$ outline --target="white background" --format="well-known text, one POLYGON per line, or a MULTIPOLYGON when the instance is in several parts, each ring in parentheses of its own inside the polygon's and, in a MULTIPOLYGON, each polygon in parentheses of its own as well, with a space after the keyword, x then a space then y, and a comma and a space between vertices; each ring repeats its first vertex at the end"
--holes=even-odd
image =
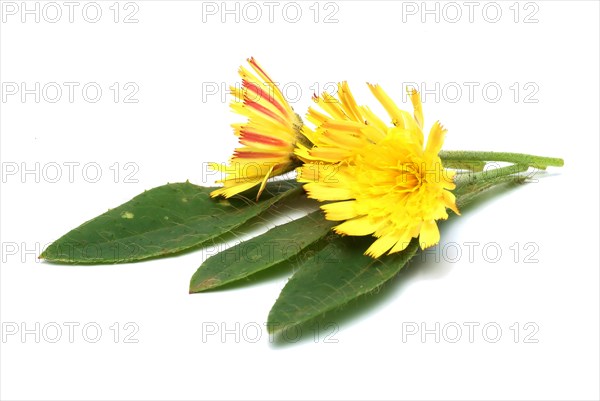
POLYGON ((471 16, 465 3, 427 3, 437 14, 422 14, 424 5, 418 3, 342 1, 317 4, 306 2, 275 4, 271 23, 265 3, 238 4, 239 13, 222 15, 222 3, 139 1, 131 3, 97 2, 103 14, 95 24, 94 6, 80 1, 69 23, 68 7, 58 2, 63 17, 54 24, 56 7, 39 2, 39 24, 32 13, 22 18, 22 3, 2 2, 0 78, 3 86, 1 109, 2 221, 1 313, 2 327, 0 396, 4 399, 278 399, 297 398, 394 399, 599 399, 599 304, 598 217, 599 3, 557 1, 477 3, 471 16), (284 269, 241 287, 203 294, 187 295, 189 278, 212 249, 136 264, 101 266, 62 266, 36 261, 35 253, 74 227, 152 187, 188 179, 195 184, 213 184, 214 177, 203 174, 206 161, 225 162, 237 143, 228 124, 240 120, 229 111, 228 100, 209 90, 238 82, 237 67, 253 55, 275 79, 287 87, 295 110, 304 115, 313 92, 334 81, 348 80, 358 100, 380 111, 363 82, 378 82, 401 104, 406 82, 416 82, 438 93, 425 94, 424 109, 427 126, 439 119, 449 130, 444 149, 513 151, 564 157, 565 168, 552 168, 539 181, 490 197, 443 227, 441 244, 426 259, 416 260, 377 294, 352 303, 294 341, 273 343, 263 327, 269 310, 291 273, 284 269), (99 85, 103 94, 95 104, 83 98, 81 89, 87 82, 99 85), (81 330, 86 323, 103 329, 98 342, 88 343, 81 330), (31 95, 8 94, 22 83, 30 90, 40 83, 39 103, 31 95), (15 327, 33 329, 39 322, 41 335, 6 334, 15 327), (62 97, 53 103, 56 93, 41 90, 49 82, 62 86, 62 97), (124 97, 137 86, 136 103, 126 103, 124 97), (55 324, 63 328, 61 340, 53 344, 55 324), (75 82, 73 103, 63 82, 75 82), (125 341, 133 326, 138 328, 133 343, 125 341), (39 173, 22 175, 22 168, 35 169, 38 161, 39 173), (116 81, 120 88, 116 104, 111 87, 116 81), (66 163, 77 163, 71 181, 66 163), (471 259, 466 243, 478 242, 471 259), (68 323, 78 324, 69 342, 68 323), (457 326, 462 328, 462 337, 453 344, 457 326), (421 328, 435 331, 439 333, 421 337, 421 328), (468 324, 475 324, 472 343, 469 338, 468 324), (103 176, 94 182, 98 165, 103 176), (115 323, 121 328, 115 342, 115 323))

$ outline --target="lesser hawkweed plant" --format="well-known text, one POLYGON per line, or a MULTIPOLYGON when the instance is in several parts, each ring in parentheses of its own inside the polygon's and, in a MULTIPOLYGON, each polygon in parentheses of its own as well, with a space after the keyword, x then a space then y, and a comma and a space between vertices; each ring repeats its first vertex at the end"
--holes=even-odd
POLYGON ((293 274, 269 313, 268 330, 275 332, 304 323, 377 288, 401 270, 418 251, 438 244, 441 238, 438 222, 460 214, 464 207, 480 193, 492 187, 525 182, 532 171, 563 166, 563 159, 515 153, 442 150, 447 130, 439 121, 426 126, 420 95, 416 90, 408 90, 413 113, 401 109, 378 84, 367 84, 375 100, 385 109, 387 116, 378 116, 367 106, 357 102, 347 82, 339 82, 335 96, 326 92, 313 97, 316 106, 309 108, 304 120, 290 105, 273 80, 254 58, 249 58, 248 67, 240 66, 241 85, 231 87, 231 109, 244 119, 232 127, 240 142, 227 163, 211 162, 210 167, 223 175, 218 187, 197 186, 187 182, 164 185, 147 191, 72 230, 46 248, 40 257, 51 262, 81 264, 122 263, 172 255, 210 245, 234 235, 254 218, 276 208, 280 214, 291 199, 319 203, 319 209, 210 257, 203 262, 191 279, 190 294, 219 288, 275 266, 293 266, 293 274), (500 162, 506 165, 489 170, 489 166, 500 162))

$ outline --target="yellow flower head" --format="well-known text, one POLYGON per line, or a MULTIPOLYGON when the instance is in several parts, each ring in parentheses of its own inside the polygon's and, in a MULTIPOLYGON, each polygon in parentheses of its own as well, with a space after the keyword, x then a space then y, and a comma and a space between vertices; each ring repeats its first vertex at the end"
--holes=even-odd
POLYGON ((248 62, 255 73, 242 66, 239 70, 242 81, 242 88, 233 86, 229 89, 234 96, 231 107, 234 111, 249 120, 245 123, 231 125, 242 146, 236 149, 227 166, 211 163, 212 168, 226 174, 225 178, 217 182, 223 183, 223 187, 211 192, 212 197, 222 195, 228 198, 260 184, 257 198, 261 194, 269 178, 291 171, 300 164, 293 152, 298 141, 306 143, 306 138, 300 133, 305 132, 310 136, 307 128, 303 126, 301 118, 295 113, 271 78, 267 75, 254 59, 250 58, 248 62))
MULTIPOLYGON (((348 107, 341 107, 343 114, 329 112, 329 116, 322 115, 319 128, 314 134, 315 147, 308 150, 308 156, 314 156, 312 164, 305 164, 301 172, 302 178, 309 196, 320 201, 335 201, 322 206, 328 220, 345 222, 335 227, 337 233, 349 235, 373 235, 378 238, 365 253, 374 257, 401 251, 407 247, 412 238, 419 237, 422 249, 439 243, 440 236, 436 220, 448 218, 446 207, 458 213, 454 196, 449 190, 454 189, 453 172, 444 169, 438 154, 442 146, 446 130, 437 122, 432 127, 424 147, 422 108, 419 93, 413 90, 411 96, 414 108, 414 115, 399 109, 378 85, 369 85, 370 89, 391 117, 393 126, 388 127, 365 107, 352 107, 356 112, 350 117, 348 107), (331 164, 335 171, 326 174, 310 174, 308 169, 318 162, 317 157, 324 155, 316 149, 321 146, 329 151, 319 162, 331 164)), ((344 104, 342 92, 340 102, 344 104)))

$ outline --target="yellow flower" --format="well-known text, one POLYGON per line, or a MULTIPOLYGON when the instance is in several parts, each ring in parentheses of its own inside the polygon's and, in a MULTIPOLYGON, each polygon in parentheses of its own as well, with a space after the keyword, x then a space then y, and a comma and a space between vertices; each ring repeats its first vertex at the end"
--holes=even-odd
POLYGON ((446 130, 437 121, 432 127, 424 147, 422 106, 418 92, 412 90, 411 97, 414 108, 414 115, 399 109, 378 85, 369 85, 370 89, 391 117, 393 126, 388 127, 365 107, 352 107, 355 112, 350 115, 350 108, 344 105, 343 96, 350 91, 340 92, 341 107, 329 106, 328 116, 320 115, 318 120, 320 125, 314 134, 315 147, 307 152, 314 159, 302 167, 301 176, 310 197, 323 201, 335 201, 322 206, 328 220, 345 222, 335 227, 337 233, 349 235, 373 235, 378 238, 365 253, 373 257, 401 251, 406 248, 412 238, 419 238, 422 249, 439 243, 440 236, 436 220, 448 218, 446 207, 458 214, 454 195, 449 191, 455 188, 453 181, 454 173, 444 169, 438 154, 442 146, 446 130), (320 166, 328 163, 336 170, 327 175, 322 174, 322 166, 317 174, 311 174, 308 169, 320 162, 320 166), (320 145, 327 151, 318 151, 320 145))
POLYGON ((254 73, 242 66, 239 71, 242 81, 242 88, 231 86, 230 90, 234 97, 230 107, 235 111, 249 120, 245 123, 232 125, 242 147, 236 149, 227 166, 211 163, 212 168, 226 174, 225 178, 217 182, 223 183, 223 187, 211 192, 212 198, 221 195, 228 198, 260 184, 257 199, 261 194, 269 178, 289 172, 301 163, 293 153, 297 142, 307 143, 303 131, 310 137, 309 129, 303 126, 301 118, 295 113, 271 78, 264 71, 252 57, 248 61, 254 73))

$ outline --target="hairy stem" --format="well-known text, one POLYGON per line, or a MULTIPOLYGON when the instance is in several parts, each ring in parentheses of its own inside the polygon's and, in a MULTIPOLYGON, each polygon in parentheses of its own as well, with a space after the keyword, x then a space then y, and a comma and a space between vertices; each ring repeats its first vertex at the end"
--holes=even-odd
POLYGON ((499 162, 509 162, 521 165, 525 165, 541 169, 544 169, 549 166, 560 167, 564 166, 564 160, 560 158, 547 157, 516 153, 502 152, 470 151, 440 151, 439 156, 443 162, 464 163, 483 161, 488 162, 494 161, 499 162))

